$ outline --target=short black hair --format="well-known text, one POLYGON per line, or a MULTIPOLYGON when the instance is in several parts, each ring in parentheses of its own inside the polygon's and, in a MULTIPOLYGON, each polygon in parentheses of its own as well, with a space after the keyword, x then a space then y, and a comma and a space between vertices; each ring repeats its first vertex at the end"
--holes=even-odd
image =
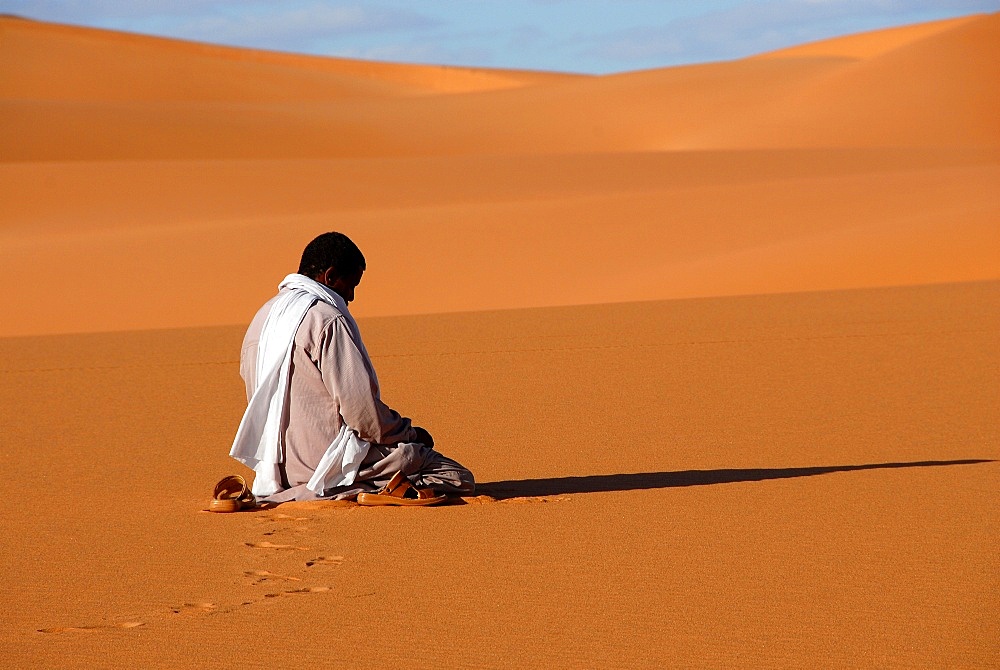
POLYGON ((337 232, 327 232, 313 239, 304 249, 299 266, 298 273, 313 279, 318 277, 329 268, 334 268, 338 277, 346 277, 366 268, 365 258, 357 245, 344 234, 337 232))

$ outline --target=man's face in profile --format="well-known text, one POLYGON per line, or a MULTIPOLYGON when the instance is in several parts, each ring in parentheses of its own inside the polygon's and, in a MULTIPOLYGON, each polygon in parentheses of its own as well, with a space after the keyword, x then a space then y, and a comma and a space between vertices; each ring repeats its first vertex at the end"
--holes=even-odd
POLYGON ((359 284, 365 269, 358 269, 356 272, 345 277, 339 277, 333 278, 336 273, 335 268, 329 268, 324 274, 322 278, 325 285, 336 293, 348 303, 351 303, 355 297, 355 289, 359 284))

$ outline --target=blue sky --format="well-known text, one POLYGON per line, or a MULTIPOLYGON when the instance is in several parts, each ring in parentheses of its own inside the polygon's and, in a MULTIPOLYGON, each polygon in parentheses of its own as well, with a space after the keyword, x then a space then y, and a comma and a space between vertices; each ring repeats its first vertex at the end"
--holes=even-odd
POLYGON ((413 0, 339 1, 299 0, 0 0, 0 12, 45 20, 257 48, 392 61, 604 73, 734 58, 841 34, 1000 9, 1000 0, 658 0, 413 0))

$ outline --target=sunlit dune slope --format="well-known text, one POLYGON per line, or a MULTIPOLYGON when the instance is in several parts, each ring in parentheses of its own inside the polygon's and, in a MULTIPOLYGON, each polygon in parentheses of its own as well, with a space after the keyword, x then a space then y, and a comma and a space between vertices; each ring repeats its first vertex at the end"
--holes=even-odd
POLYGON ((997 189, 1000 173, 996 151, 863 150, 803 151, 720 152, 348 161, 20 163, 0 167, 10 197, 0 203, 6 228, 0 232, 0 272, 13 289, 0 294, 6 334, 244 323, 286 273, 294 270, 303 244, 321 230, 346 230, 367 252, 369 264, 355 308, 360 315, 400 314, 991 279, 1000 276, 997 189), (45 306, 59 295, 57 314, 45 306))
POLYGON ((735 121, 728 131, 715 128, 706 145, 730 146, 737 142, 747 146, 771 146, 779 142, 785 146, 886 146, 941 145, 964 146, 1000 144, 1000 47, 1000 14, 957 23, 954 27, 898 47, 876 57, 858 61, 811 83, 793 94, 753 116, 735 121))
POLYGON ((950 19, 902 26, 842 36, 803 44, 757 55, 753 59, 767 59, 797 57, 840 57, 854 59, 863 59, 875 57, 918 40, 949 30, 969 22, 976 21, 981 17, 974 15, 950 19))
POLYGON ((0 280, 18 289, 0 294, 0 335, 244 323, 295 263, 304 243, 321 230, 341 229, 360 242, 370 258, 356 310, 368 316, 987 280, 1000 277, 1000 151, 998 77, 1000 15, 986 15, 854 36, 738 61, 594 77, 367 63, 240 50, 9 19, 0 20, 4 74, 0 88, 0 280), (59 295, 58 315, 46 307, 59 295))

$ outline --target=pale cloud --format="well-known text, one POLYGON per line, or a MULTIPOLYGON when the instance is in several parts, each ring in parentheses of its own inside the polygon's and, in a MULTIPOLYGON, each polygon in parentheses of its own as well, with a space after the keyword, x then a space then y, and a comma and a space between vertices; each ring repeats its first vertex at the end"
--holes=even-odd
POLYGON ((579 51, 580 56, 628 63, 630 67, 666 65, 678 62, 693 62, 737 58, 791 45, 847 33, 933 18, 938 15, 996 11, 1000 6, 1000 0, 769 0, 765 2, 742 2, 726 9, 675 19, 658 26, 639 27, 590 37, 579 51))
POLYGON ((413 10, 360 1, 351 3, 293 0, 54 0, 0 0, 0 11, 37 19, 102 26, 235 45, 287 48, 307 48, 310 41, 339 35, 399 31, 418 31, 439 25, 440 21, 413 10))
POLYGON ((233 15, 215 15, 186 21, 178 26, 179 31, 194 38, 234 44, 243 44, 275 48, 309 48, 309 43, 348 34, 400 31, 419 31, 435 26, 438 22, 426 16, 411 11, 374 6, 315 3, 304 5, 298 2, 282 8, 281 3, 269 3, 265 9, 233 15))
POLYGON ((212 11, 223 4, 218 0, 20 0, 4 0, 0 5, 3 12, 31 18, 64 22, 85 22, 155 16, 181 16, 199 12, 212 11))

